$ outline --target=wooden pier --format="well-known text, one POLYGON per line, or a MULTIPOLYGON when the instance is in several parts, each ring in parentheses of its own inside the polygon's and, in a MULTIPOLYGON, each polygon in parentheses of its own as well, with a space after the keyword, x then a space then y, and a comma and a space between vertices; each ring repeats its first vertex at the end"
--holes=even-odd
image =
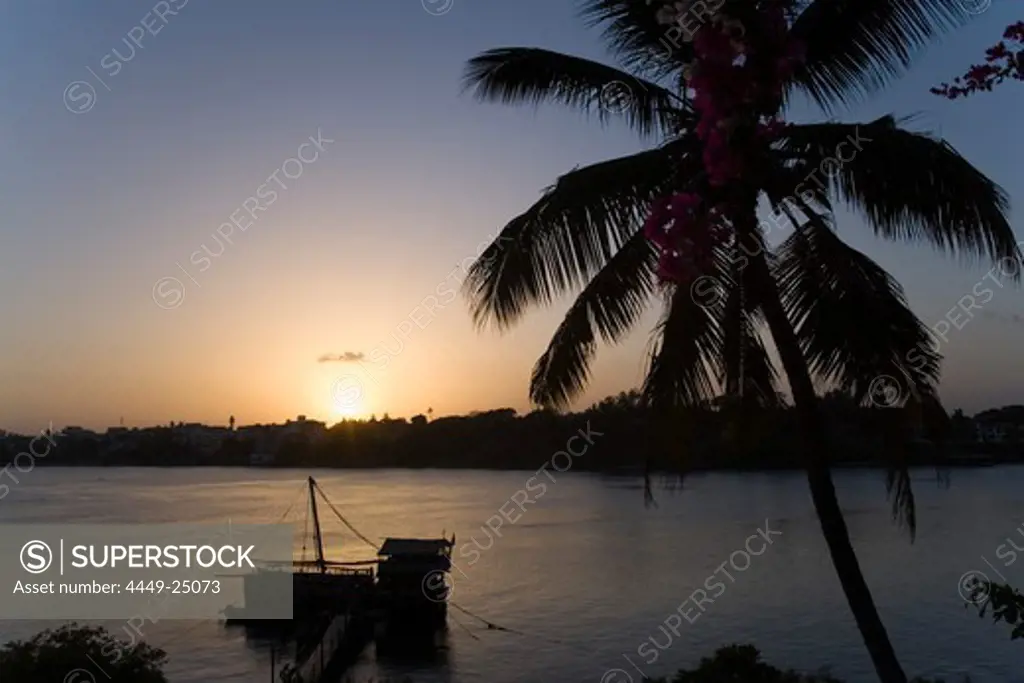
POLYGON ((282 669, 279 679, 281 683, 334 683, 341 680, 343 674, 350 667, 373 638, 373 625, 365 618, 345 612, 325 621, 315 638, 297 644, 295 661, 282 669))
POLYGON ((257 604, 275 584, 283 570, 292 574, 294 611, 292 620, 272 623, 246 618, 245 608, 238 607, 224 611, 230 622, 260 631, 273 630, 286 639, 295 641, 295 657, 280 672, 280 683, 337 683, 370 642, 377 638, 392 648, 399 649, 433 641, 439 630, 446 629, 448 578, 455 538, 423 539, 389 538, 379 547, 353 528, 310 477, 308 482, 315 543, 316 559, 310 562, 302 560, 285 567, 265 567, 243 577, 246 604, 257 604), (317 493, 346 526, 377 551, 377 559, 354 563, 332 562, 325 558, 317 499, 317 493))

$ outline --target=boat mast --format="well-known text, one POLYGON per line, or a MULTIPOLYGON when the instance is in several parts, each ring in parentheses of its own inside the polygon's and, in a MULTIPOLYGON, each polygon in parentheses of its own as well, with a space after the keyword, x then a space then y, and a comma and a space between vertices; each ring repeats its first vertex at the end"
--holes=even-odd
POLYGON ((314 531, 317 548, 317 563, 321 571, 324 572, 326 568, 321 531, 316 500, 316 486, 315 481, 311 475, 308 479, 308 483, 314 523, 314 531))

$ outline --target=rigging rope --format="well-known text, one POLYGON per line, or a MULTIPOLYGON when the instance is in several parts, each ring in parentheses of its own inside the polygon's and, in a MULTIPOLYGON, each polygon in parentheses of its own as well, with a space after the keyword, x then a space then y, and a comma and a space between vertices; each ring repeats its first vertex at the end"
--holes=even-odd
POLYGON ((369 539, 360 532, 346 519, 325 494, 318 484, 314 483, 315 487, 329 507, 344 524, 350 530, 360 539, 376 550, 380 549, 379 545, 369 539))
POLYGON ((307 553, 308 529, 312 500, 309 505, 306 506, 304 521, 304 526, 302 538, 303 539, 301 559, 304 563, 306 561, 307 553))
POLYGON ((305 489, 306 488, 304 484, 301 484, 298 489, 295 496, 292 499, 285 511, 279 519, 278 523, 282 523, 286 519, 288 515, 291 511, 295 504, 300 498, 305 489))
MULTIPOLYGON (((454 602, 449 600, 450 605, 472 618, 479 620, 490 630, 512 633, 524 637, 541 639, 547 643, 553 643, 580 650, 589 654, 605 654, 581 645, 545 636, 531 634, 494 623, 454 602)), ((372 541, 356 529, 337 508, 315 481, 314 486, 330 509, 348 529, 360 539, 376 550, 380 549, 379 545, 372 541)), ((306 511, 303 538, 302 557, 305 561, 306 553, 306 538, 313 501, 311 499, 306 511)), ((476 640, 481 640, 471 629, 452 615, 452 620, 469 635, 476 640)), ((294 504, 294 500, 281 518, 284 519, 294 504)), ((344 563, 348 564, 363 564, 361 563, 344 563)))

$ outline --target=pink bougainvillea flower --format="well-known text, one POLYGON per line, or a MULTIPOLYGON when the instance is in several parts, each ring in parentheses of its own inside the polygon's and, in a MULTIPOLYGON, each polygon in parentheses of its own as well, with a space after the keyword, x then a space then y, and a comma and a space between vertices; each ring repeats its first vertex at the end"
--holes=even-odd
POLYGON ((663 281, 678 283, 687 281, 691 279, 693 274, 691 269, 685 267, 677 255, 670 251, 664 251, 659 260, 657 272, 658 277, 663 281))
POLYGON ((714 64, 730 64, 735 56, 729 37, 712 25, 706 23, 696 34, 693 41, 695 53, 703 61, 714 64))
POLYGON ((671 240, 677 240, 679 235, 685 233, 691 229, 696 220, 692 214, 681 212, 675 215, 672 223, 667 232, 671 240))
MULTIPOLYGON (((750 113, 776 107, 787 82, 805 59, 805 45, 789 37, 785 9, 792 0, 761 0, 759 9, 742 19, 719 12, 693 34, 694 60, 684 68, 682 75, 698 118, 694 131, 702 143, 702 159, 708 182, 712 187, 722 187, 739 179, 749 164, 748 156, 777 138, 786 125, 776 117, 762 118, 750 113), (738 134, 747 121, 754 125, 753 138, 738 134)), ((709 209, 700 194, 680 193, 652 208, 652 214, 645 225, 645 234, 662 249, 658 273, 666 279, 679 282, 692 278, 713 266, 715 248, 733 238, 729 223, 730 207, 726 202, 709 209)), ((687 12, 690 2, 662 3, 661 19, 687 12)))
POLYGON ((739 177, 743 167, 741 157, 732 150, 728 150, 720 156, 710 159, 711 163, 707 164, 709 178, 709 182, 712 186, 720 187, 739 177))
POLYGON ((991 62, 1008 57, 1010 54, 1005 42, 1000 42, 1000 43, 986 50, 986 61, 991 62))
POLYGON ((973 66, 968 72, 966 76, 967 80, 972 80, 981 81, 986 79, 990 75, 995 74, 999 69, 991 64, 973 66))
POLYGON ((711 222, 708 227, 713 243, 716 245, 722 245, 728 243, 732 234, 729 228, 719 221, 711 222))
POLYGON ((1020 21, 1007 27, 1004 33, 1004 39, 1024 42, 1024 21, 1020 21))
POLYGON ((695 193, 686 192, 673 195, 670 201, 673 207, 679 207, 691 210, 694 209, 700 205, 702 201, 701 197, 695 193))
POLYGON ((746 36, 746 29, 744 25, 741 21, 720 15, 715 21, 721 26, 721 30, 728 36, 733 38, 740 39, 746 36))
POLYGON ((644 235, 649 241, 660 249, 663 250, 670 248, 672 240, 668 232, 664 227, 661 227, 656 230, 644 235))
POLYGON ((664 229, 667 223, 671 220, 670 207, 670 201, 667 197, 656 200, 651 208, 651 212, 644 224, 643 229, 644 235, 653 242, 658 243, 666 234, 664 229))
POLYGON ((709 86, 709 76, 706 72, 706 69, 694 65, 691 70, 688 82, 689 87, 695 91, 694 100, 694 106, 698 108, 702 108, 699 102, 703 99, 705 102, 709 96, 708 92, 709 86))
POLYGON ((699 120, 695 130, 697 137, 701 140, 706 140, 714 127, 714 120, 708 117, 704 117, 699 120))

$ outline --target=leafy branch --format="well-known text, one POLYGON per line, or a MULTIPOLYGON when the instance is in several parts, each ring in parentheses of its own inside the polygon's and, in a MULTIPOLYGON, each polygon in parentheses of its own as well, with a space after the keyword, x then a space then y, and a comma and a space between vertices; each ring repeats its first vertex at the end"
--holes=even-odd
POLYGON ((986 50, 985 63, 972 66, 964 76, 955 78, 952 84, 944 83, 930 90, 934 94, 953 99, 980 91, 990 92, 993 88, 1008 79, 1024 80, 1024 20, 1007 26, 1002 41, 986 50))
POLYGON ((1020 638, 1024 638, 1024 595, 1012 586, 985 582, 978 587, 979 595, 986 597, 979 611, 979 616, 984 616, 990 607, 994 623, 1003 622, 1012 627, 1011 640, 1020 638))

